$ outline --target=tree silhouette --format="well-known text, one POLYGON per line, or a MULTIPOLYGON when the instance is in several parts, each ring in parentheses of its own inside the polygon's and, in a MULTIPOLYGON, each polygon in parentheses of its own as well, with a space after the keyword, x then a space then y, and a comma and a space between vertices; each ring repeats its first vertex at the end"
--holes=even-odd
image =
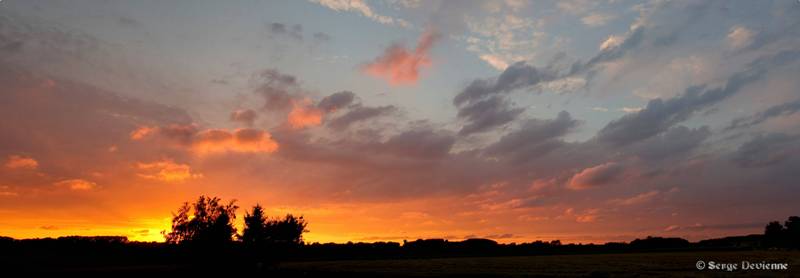
POLYGON ((272 219, 267 221, 265 227, 266 233, 268 236, 270 242, 287 244, 302 244, 302 233, 307 231, 306 228, 307 224, 303 217, 304 216, 296 217, 288 213, 283 219, 272 219))
POLYGON ((183 204, 173 216, 172 225, 172 231, 168 233, 162 231, 166 239, 166 243, 176 244, 189 243, 208 246, 209 245, 218 245, 231 242, 236 233, 236 229, 233 224, 235 217, 235 211, 239 208, 235 204, 235 200, 230 201, 227 205, 220 204, 221 199, 213 197, 200 196, 197 201, 190 206, 188 202, 183 204))
POLYGON ((765 227, 764 240, 764 244, 768 247, 777 247, 782 245, 785 232, 785 230, 783 226, 780 222, 776 221, 772 221, 765 227))
POLYGON ((793 248, 800 248, 800 217, 796 216, 790 216, 784 223, 786 240, 789 246, 793 248))
POLYGON ((267 219, 261 206, 258 204, 253 207, 252 212, 244 214, 244 227, 243 232, 240 238, 244 244, 251 246, 259 246, 265 244, 269 240, 269 236, 267 233, 266 225, 267 219))
POLYGON ((258 204, 252 208, 252 212, 246 212, 244 219, 244 227, 243 232, 240 238, 245 245, 252 246, 262 246, 266 244, 286 244, 293 245, 302 244, 302 233, 307 231, 306 228, 307 224, 302 216, 298 217, 288 214, 283 218, 270 219, 265 216, 263 208, 258 204))

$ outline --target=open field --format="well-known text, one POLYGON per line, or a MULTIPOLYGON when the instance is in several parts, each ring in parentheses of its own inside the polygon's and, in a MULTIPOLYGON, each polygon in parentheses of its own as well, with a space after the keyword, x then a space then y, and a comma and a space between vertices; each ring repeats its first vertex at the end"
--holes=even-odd
POLYGON ((279 272, 302 273, 311 276, 323 274, 343 274, 347 277, 430 277, 443 276, 476 277, 590 276, 596 277, 617 276, 629 277, 638 276, 688 276, 692 277, 723 276, 763 276, 796 277, 800 274, 800 252, 776 251, 733 251, 729 252, 691 252, 572 255, 502 257, 448 258, 393 260, 359 260, 300 262, 286 262, 278 266, 279 272), (742 260, 753 263, 765 261, 769 263, 788 263, 789 270, 742 270, 742 260), (732 271, 716 270, 698 270, 695 265, 701 259, 709 265, 711 261, 719 263, 734 263, 738 265, 737 270, 732 271))

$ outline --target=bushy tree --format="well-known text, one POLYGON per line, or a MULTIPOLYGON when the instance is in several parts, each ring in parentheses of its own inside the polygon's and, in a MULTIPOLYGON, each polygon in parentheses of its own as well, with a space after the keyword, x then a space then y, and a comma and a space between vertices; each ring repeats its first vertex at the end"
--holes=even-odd
POLYGON ((202 245, 217 245, 231 242, 236 232, 233 222, 235 218, 235 211, 239 208, 235 204, 235 200, 230 201, 227 205, 221 204, 221 199, 213 197, 200 196, 197 201, 190 206, 188 202, 183 204, 178 210, 178 212, 173 214, 172 229, 169 233, 163 232, 167 242, 172 244, 187 243, 202 245))
POLYGON ((250 213, 246 213, 244 220, 245 225, 241 239, 246 244, 250 246, 257 246, 267 244, 288 244, 293 245, 298 244, 302 244, 302 233, 306 232, 307 223, 302 216, 298 217, 288 214, 283 218, 268 219, 265 215, 263 209, 260 205, 255 205, 250 213))
POLYGON ((786 240, 788 244, 788 247, 795 248, 800 248, 800 217, 796 216, 790 216, 784 223, 786 240))
POLYGON ((304 216, 296 217, 288 213, 283 219, 271 219, 266 222, 265 229, 270 241, 276 243, 302 244, 302 233, 307 231, 306 228, 307 224, 303 217, 304 216))
POLYGON ((764 238, 764 244, 768 247, 782 247, 785 243, 785 235, 786 231, 781 223, 777 221, 772 221, 765 227, 764 238))
POLYGON ((241 238, 242 242, 248 245, 253 246, 266 244, 269 239, 266 228, 267 219, 261 206, 257 204, 250 213, 246 212, 244 219, 244 228, 241 238))

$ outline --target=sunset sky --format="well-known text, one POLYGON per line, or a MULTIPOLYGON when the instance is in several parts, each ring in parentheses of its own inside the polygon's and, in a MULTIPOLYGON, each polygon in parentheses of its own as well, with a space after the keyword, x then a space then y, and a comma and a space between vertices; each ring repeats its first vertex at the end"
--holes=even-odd
POLYGON ((412 0, 218 1, 51 1, 5 0, 0 1, 0 235, 22 238, 74 235, 125 235, 132 240, 163 241, 160 231, 169 228, 172 211, 202 194, 237 200, 240 224, 244 211, 259 202, 273 217, 292 212, 309 220, 306 242, 397 241, 430 238, 463 239, 477 236, 507 242, 560 239, 564 242, 626 241, 650 235, 684 237, 691 240, 762 232, 766 223, 800 213, 800 24, 800 1, 769 1, 416 1, 412 0))

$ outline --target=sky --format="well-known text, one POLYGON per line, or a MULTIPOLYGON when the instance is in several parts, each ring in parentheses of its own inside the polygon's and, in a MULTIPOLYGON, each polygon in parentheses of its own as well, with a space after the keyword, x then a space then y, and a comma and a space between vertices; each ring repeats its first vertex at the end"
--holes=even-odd
POLYGON ((309 223, 306 242, 397 241, 430 238, 456 240, 478 237, 511 243, 553 239, 578 243, 626 241, 650 235, 701 239, 761 232, 768 221, 781 220, 800 211, 800 112, 800 1, 581 1, 416 1, 412 0, 218 1, 70 1, 4 0, 0 2, 0 235, 22 238, 74 235, 122 235, 139 241, 164 241, 160 231, 169 229, 171 216, 181 204, 204 194, 237 201, 239 218, 256 203, 265 207, 269 215, 302 214, 309 223))

